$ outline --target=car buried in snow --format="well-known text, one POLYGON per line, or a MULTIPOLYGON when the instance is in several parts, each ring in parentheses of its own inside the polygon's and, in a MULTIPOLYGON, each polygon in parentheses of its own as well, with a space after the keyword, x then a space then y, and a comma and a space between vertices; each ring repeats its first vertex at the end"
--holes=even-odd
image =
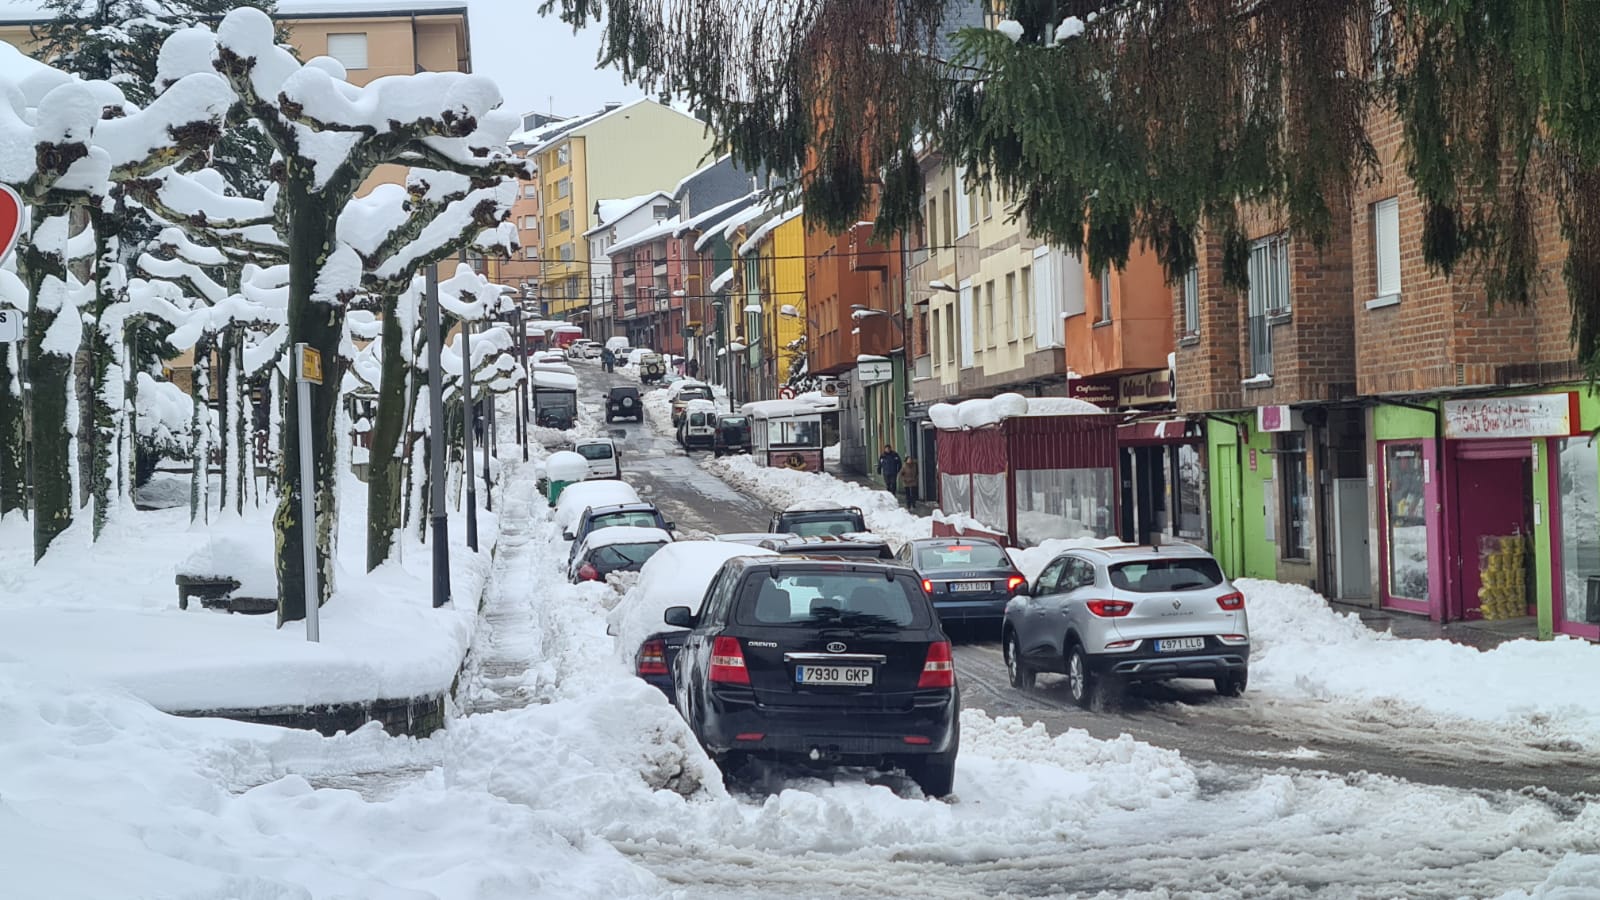
POLYGON ((585 581, 605 581, 610 575, 621 572, 636 572, 659 550, 673 541, 671 533, 659 528, 631 526, 614 526, 591 531, 579 544, 568 569, 569 580, 575 583, 585 581))
POLYGON ((671 668, 676 703, 699 742, 727 775, 753 756, 817 765, 854 765, 901 768, 930 796, 944 796, 952 790, 959 744, 960 699, 951 645, 913 570, 893 564, 793 558, 741 557, 724 562, 697 611, 686 605, 667 608, 662 619, 668 626, 689 629, 671 668))

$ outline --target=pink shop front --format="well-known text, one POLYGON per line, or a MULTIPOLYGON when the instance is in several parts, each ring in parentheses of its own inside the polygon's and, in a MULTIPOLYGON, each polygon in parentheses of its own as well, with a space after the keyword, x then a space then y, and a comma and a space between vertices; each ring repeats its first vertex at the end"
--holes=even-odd
POLYGON ((1373 483, 1378 512, 1379 588, 1383 607, 1427 615, 1436 621, 1505 620, 1513 628, 1519 619, 1545 636, 1556 632, 1600 640, 1600 450, 1588 435, 1600 422, 1600 404, 1584 391, 1566 390, 1543 393, 1450 399, 1416 404, 1380 405, 1373 413, 1377 452, 1373 483))

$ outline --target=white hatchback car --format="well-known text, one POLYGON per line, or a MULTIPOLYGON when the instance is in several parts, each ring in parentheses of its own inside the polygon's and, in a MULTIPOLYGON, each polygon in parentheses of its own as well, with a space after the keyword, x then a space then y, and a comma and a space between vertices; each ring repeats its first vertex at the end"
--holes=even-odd
POLYGON ((588 466, 588 479, 620 479, 620 451, 613 440, 608 438, 593 438, 576 441, 573 450, 586 459, 588 466))

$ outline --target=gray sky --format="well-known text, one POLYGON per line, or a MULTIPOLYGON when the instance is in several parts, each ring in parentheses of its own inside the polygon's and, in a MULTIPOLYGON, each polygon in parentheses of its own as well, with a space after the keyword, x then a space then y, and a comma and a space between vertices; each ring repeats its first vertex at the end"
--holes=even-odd
POLYGON ((575 115, 598 109, 607 101, 628 101, 644 95, 636 86, 626 85, 615 68, 595 69, 600 39, 599 29, 592 27, 576 35, 554 16, 542 17, 537 14, 538 0, 468 0, 474 71, 496 79, 508 109, 519 114, 531 111, 550 112, 552 103, 557 115, 575 115))

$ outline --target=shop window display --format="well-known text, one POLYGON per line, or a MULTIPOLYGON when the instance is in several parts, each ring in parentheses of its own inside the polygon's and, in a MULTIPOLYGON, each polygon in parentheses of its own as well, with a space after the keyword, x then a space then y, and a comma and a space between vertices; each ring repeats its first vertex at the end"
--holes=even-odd
POLYGON ((1115 529, 1112 509, 1113 477, 1112 468, 1092 469, 1058 469, 1016 470, 1017 537, 1025 545, 1036 545, 1051 538, 1105 538, 1115 529))
POLYGON ((1388 592, 1392 596, 1422 601, 1429 600, 1427 545, 1427 527, 1425 517, 1425 465, 1421 444, 1389 445, 1385 451, 1385 482, 1388 567, 1388 592))
POLYGON ((1560 447, 1558 465, 1561 536, 1561 560, 1563 580, 1561 601, 1564 621, 1600 625, 1600 609, 1589 610, 1588 597, 1590 580, 1600 581, 1600 451, 1585 438, 1573 438, 1556 442, 1560 447))
POLYGON ((964 474, 954 475, 940 474, 942 510, 946 515, 972 515, 971 476, 964 474))
POLYGON ((1208 488, 1207 477, 1200 451, 1197 447, 1189 445, 1179 445, 1176 452, 1177 486, 1177 536, 1206 544, 1207 528, 1206 496, 1208 488))
POLYGON ((985 526, 995 531, 1003 533, 1008 530, 1008 512, 1006 498, 1006 476, 1002 474, 972 474, 972 516, 985 526))

